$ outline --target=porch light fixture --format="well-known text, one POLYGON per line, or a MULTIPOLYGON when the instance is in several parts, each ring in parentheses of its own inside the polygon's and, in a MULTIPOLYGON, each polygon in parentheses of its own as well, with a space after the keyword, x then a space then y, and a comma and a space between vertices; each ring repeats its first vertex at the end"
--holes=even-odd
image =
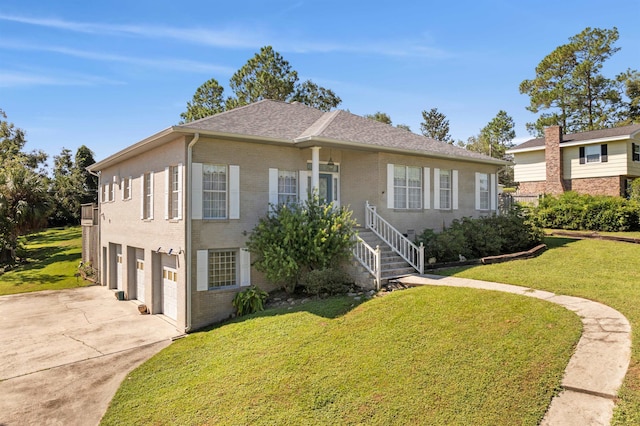
POLYGON ((332 151, 330 148, 330 156, 329 160, 327 164, 329 166, 334 166, 335 164, 332 159, 332 151))

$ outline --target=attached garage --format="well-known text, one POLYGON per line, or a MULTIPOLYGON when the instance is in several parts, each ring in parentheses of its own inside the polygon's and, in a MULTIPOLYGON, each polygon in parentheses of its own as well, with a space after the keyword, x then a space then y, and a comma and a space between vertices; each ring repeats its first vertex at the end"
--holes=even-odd
POLYGON ((145 302, 145 264, 144 259, 136 258, 136 299, 141 302, 145 302))
POLYGON ((163 266, 162 300, 162 308, 164 315, 173 320, 177 320, 177 306, 178 302, 177 291, 177 270, 163 266))

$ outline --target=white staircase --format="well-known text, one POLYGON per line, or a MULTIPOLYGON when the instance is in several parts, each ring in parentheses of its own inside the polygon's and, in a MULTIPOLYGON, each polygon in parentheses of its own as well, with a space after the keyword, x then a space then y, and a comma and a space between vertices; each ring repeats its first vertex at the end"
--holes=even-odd
POLYGON ((416 273, 416 269, 412 266, 398 254, 394 252, 392 248, 373 232, 371 230, 360 228, 358 232, 359 237, 372 247, 379 247, 381 256, 380 263, 381 270, 380 275, 381 281, 381 285, 386 283, 390 279, 396 278, 416 273))

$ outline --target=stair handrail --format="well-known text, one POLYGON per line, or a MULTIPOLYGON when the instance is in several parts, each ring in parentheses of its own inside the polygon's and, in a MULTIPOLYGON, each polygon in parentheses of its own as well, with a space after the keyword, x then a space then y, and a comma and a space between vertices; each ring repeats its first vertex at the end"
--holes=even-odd
POLYGON ((379 245, 375 249, 359 236, 356 234, 354 238, 355 243, 352 250, 354 256, 374 278, 377 291, 381 289, 381 253, 379 245))
POLYGON ((387 244, 395 252, 414 268, 420 274, 424 274, 424 247, 422 243, 418 246, 412 242, 395 228, 387 221, 376 212, 376 207, 370 204, 366 200, 366 210, 365 227, 369 229, 387 244))

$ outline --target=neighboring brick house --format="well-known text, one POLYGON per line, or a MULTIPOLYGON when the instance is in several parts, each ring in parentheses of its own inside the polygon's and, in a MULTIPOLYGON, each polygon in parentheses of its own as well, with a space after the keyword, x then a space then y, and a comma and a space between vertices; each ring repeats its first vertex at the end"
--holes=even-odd
POLYGON ((545 129, 545 137, 529 140, 507 151, 514 156, 514 180, 519 183, 518 193, 522 195, 559 194, 568 191, 597 195, 626 196, 630 182, 640 176, 640 123, 621 127, 564 135, 560 126, 553 126, 545 129))
POLYGON ((362 225, 374 214, 383 218, 401 234, 420 232, 425 228, 441 229, 455 218, 486 215, 497 210, 497 171, 507 163, 340 110, 325 112, 300 104, 265 100, 193 122, 168 128, 93 164, 87 169, 99 175, 100 188, 98 221, 99 235, 97 268, 100 282, 110 288, 124 291, 128 299, 145 303, 152 314, 163 313, 179 330, 188 331, 227 318, 233 311, 231 300, 245 285, 256 284, 267 290, 272 288, 251 265, 251 254, 245 249, 248 236, 260 218, 268 213, 269 204, 304 200, 313 187, 322 198, 352 209, 354 218, 362 225))

